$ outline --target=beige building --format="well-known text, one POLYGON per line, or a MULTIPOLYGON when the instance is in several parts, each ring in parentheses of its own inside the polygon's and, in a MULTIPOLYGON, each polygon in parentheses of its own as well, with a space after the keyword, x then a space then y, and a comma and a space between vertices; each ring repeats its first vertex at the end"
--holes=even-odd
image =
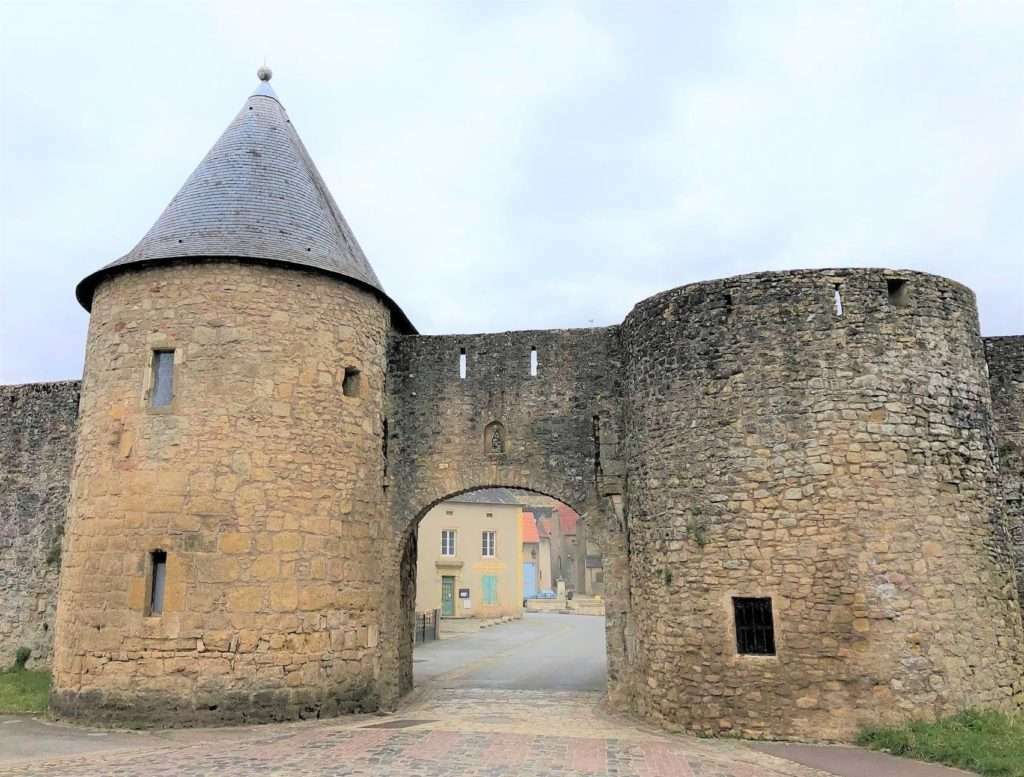
POLYGON ((523 575, 521 507, 505 489, 490 489, 465 494, 437 505, 423 519, 418 530, 417 590, 416 605, 418 613, 439 609, 443 617, 471 617, 486 618, 522 614, 523 575))

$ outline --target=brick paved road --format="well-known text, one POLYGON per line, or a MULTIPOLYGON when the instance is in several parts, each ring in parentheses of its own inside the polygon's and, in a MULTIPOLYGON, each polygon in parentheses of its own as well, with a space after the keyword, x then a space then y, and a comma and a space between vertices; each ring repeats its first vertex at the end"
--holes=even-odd
MULTIPOLYGON (((801 777, 825 777, 829 774, 752 748, 741 742, 676 736, 606 711, 601 691, 586 690, 593 683, 594 661, 580 659, 589 670, 567 674, 563 684, 584 690, 532 690, 550 668, 534 668, 546 661, 558 668, 565 656, 551 655, 550 645, 559 643, 593 653, 592 637, 598 618, 587 623, 543 615, 544 620, 495 627, 476 637, 437 643, 417 653, 417 688, 396 714, 249 727, 131 733, 102 732, 17 718, 0 718, 0 777, 97 777, 139 775, 150 777, 245 777, 256 774, 277 777, 801 777), (514 687, 471 687, 482 680, 514 687)), ((860 777, 877 777, 884 772, 872 766, 835 772, 860 777)), ((901 775, 898 765, 886 775, 901 775)))
POLYGON ((355 721, 344 719, 218 731, 210 741, 170 738, 164 746, 147 745, 139 749, 0 766, 0 777, 101 777, 139 774, 149 777, 237 777, 241 775, 372 777, 601 777, 819 777, 824 773, 745 748, 739 743, 668 736, 633 726, 602 712, 599 694, 454 689, 431 692, 393 716, 355 721))

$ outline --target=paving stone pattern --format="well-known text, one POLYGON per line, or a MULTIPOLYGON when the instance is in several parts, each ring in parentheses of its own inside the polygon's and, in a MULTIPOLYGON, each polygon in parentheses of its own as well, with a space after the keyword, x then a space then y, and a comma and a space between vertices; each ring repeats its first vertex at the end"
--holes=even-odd
POLYGON ((357 727, 339 725, 336 721, 264 727, 262 740, 247 739, 229 746, 224 741, 119 754, 105 754, 0 768, 0 777, 104 777, 143 773, 150 777, 181 777, 231 775, 273 775, 359 777, 582 777, 823 777, 823 772, 752 750, 739 742, 692 739, 649 732, 615 718, 600 710, 598 694, 519 692, 452 691, 435 693, 429 701, 403 710, 401 716, 415 721, 426 713, 443 715, 444 720, 427 721, 414 729, 384 730, 364 721, 357 727))

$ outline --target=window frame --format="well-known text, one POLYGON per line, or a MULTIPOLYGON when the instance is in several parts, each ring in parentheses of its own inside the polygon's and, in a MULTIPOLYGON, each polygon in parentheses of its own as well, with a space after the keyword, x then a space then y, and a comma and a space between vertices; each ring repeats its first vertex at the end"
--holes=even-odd
POLYGON ((176 381, 177 349, 170 347, 152 347, 150 351, 150 359, 146 403, 148 408, 155 411, 165 411, 173 407, 176 396, 176 381), (157 403, 158 389, 162 375, 166 375, 168 396, 165 401, 157 403), (169 355, 169 365, 161 358, 165 355, 169 355))
POLYGON ((491 529, 481 531, 481 558, 496 558, 496 531, 491 529), (488 554, 488 544, 490 552, 488 554))
POLYGON ((451 558, 457 556, 457 531, 454 529, 441 529, 441 557, 446 558, 451 558))
POLYGON ((773 658, 778 656, 778 636, 776 630, 775 602, 773 596, 749 596, 734 596, 730 598, 735 651, 737 656, 760 658, 773 658), (742 613, 745 622, 740 622, 742 613))

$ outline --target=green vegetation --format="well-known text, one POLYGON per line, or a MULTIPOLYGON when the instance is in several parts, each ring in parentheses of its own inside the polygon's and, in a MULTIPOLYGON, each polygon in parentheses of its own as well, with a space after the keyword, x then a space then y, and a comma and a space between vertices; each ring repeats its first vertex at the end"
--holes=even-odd
POLYGON ((1024 777, 1024 713, 1009 714, 992 711, 968 710, 933 723, 917 722, 898 727, 868 727, 861 732, 857 741, 862 746, 910 758, 941 763, 977 772, 985 777, 1024 777))
POLYGON ((27 662, 31 655, 31 649, 24 647, 19 647, 16 652, 15 662, 13 667, 13 671, 17 671, 19 672, 25 670, 27 662))
POLYGON ((10 669, 0 672, 0 713, 40 713, 46 710, 51 679, 49 671, 39 670, 10 669))

